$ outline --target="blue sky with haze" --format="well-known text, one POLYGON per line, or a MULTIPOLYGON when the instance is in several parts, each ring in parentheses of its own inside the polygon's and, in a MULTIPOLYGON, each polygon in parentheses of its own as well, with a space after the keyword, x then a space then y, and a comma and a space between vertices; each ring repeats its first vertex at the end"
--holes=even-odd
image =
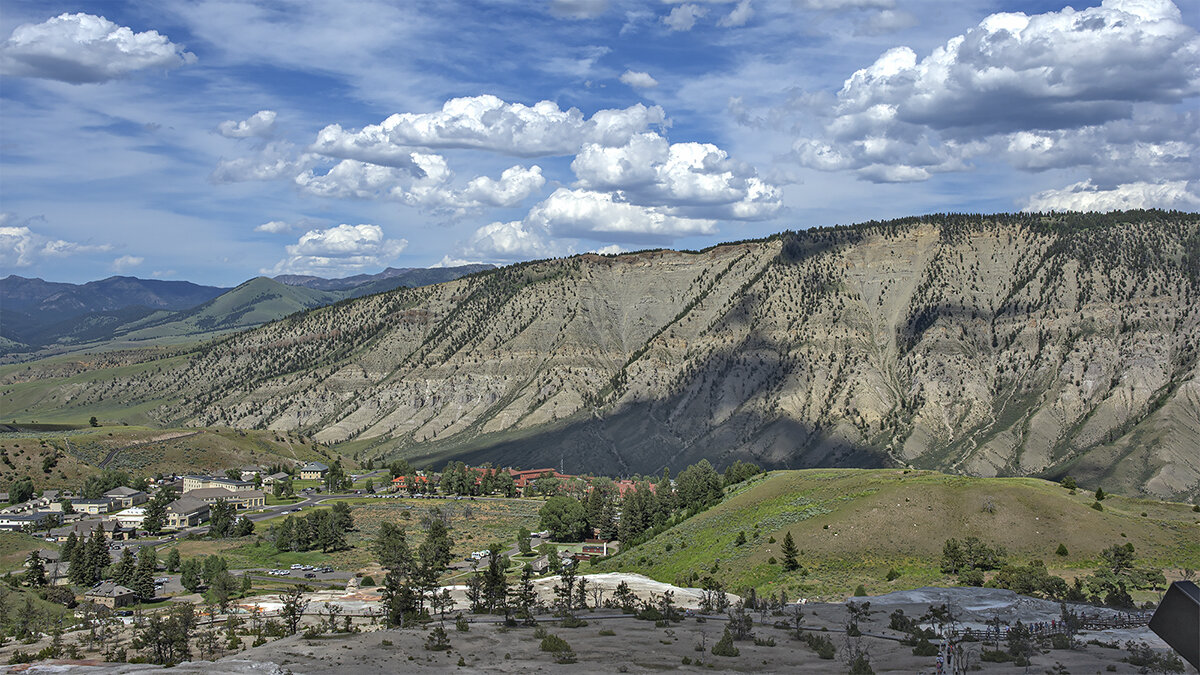
POLYGON ((756 0, 665 2, 585 0, 458 2, 21 2, 2 0, 0 32, 0 273, 76 282, 122 274, 232 285, 257 274, 301 273, 341 276, 399 266, 513 261, 591 251, 610 252, 660 246, 692 248, 799 228, 945 211, 975 212, 1156 207, 1200 211, 1200 7, 1194 2, 1111 0, 1071 8, 1059 3, 901 0, 756 0))

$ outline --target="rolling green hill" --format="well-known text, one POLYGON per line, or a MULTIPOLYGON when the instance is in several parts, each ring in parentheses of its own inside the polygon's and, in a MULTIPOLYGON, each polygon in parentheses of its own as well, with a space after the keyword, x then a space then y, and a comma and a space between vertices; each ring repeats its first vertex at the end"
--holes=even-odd
POLYGON ((241 329, 275 320, 294 313, 335 302, 341 298, 339 294, 306 288, 285 285, 265 277, 257 277, 242 284, 216 298, 197 307, 145 325, 136 326, 127 332, 119 332, 115 337, 127 341, 139 341, 167 337, 206 335, 241 329))
POLYGON ((1052 572, 1068 578, 1091 571, 1101 550, 1115 543, 1132 543, 1140 560, 1163 568, 1200 568, 1200 517, 1189 505, 1109 496, 1102 512, 1090 508, 1094 496, 1081 490, 1075 496, 1057 484, 1033 478, 972 478, 925 471, 844 469, 830 470, 776 471, 735 486, 720 504, 597 566, 597 570, 639 572, 665 582, 692 586, 709 574, 734 592, 751 586, 768 593, 783 589, 792 597, 845 597, 860 583, 872 594, 932 585, 953 585, 955 578, 942 575, 938 564, 945 539, 975 536, 989 544, 1003 546, 1013 561, 1043 560, 1052 572), (790 530, 797 545, 803 571, 786 573, 778 561, 783 538, 790 530), (901 576, 888 582, 886 573, 894 567, 901 576), (1061 542, 1069 553, 1063 558, 1054 553, 1061 542), (741 546, 735 544, 739 532, 744 532, 748 542, 741 546))

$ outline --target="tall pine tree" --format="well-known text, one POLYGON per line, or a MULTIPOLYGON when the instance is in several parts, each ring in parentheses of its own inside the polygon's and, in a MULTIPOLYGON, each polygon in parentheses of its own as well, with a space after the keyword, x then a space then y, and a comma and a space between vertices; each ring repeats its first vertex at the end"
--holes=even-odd
POLYGON ((782 545, 782 550, 783 566, 786 571, 795 571, 800 567, 797 558, 798 551, 790 530, 785 536, 782 545))

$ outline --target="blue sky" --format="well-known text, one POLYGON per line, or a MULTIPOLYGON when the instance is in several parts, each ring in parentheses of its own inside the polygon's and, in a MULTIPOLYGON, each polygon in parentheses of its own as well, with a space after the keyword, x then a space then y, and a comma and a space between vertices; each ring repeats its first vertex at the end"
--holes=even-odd
POLYGON ((1119 0, 1069 7, 1059 3, 901 0, 756 0, 660 2, 609 0, 378 2, 23 2, 0 0, 0 273, 76 282, 121 274, 231 285, 258 274, 302 273, 341 276, 395 267, 516 260, 660 246, 692 248, 798 228, 945 211, 1090 210, 1154 207, 1200 210, 1200 11, 1194 2, 1119 0))

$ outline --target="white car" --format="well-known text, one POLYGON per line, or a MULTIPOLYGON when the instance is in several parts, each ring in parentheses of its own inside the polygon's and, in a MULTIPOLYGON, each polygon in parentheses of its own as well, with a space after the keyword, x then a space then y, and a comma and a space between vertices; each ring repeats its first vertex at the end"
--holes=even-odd
POLYGON ((295 570, 299 570, 303 569, 303 565, 298 563, 296 564, 292 564, 290 568, 290 569, 295 570))

